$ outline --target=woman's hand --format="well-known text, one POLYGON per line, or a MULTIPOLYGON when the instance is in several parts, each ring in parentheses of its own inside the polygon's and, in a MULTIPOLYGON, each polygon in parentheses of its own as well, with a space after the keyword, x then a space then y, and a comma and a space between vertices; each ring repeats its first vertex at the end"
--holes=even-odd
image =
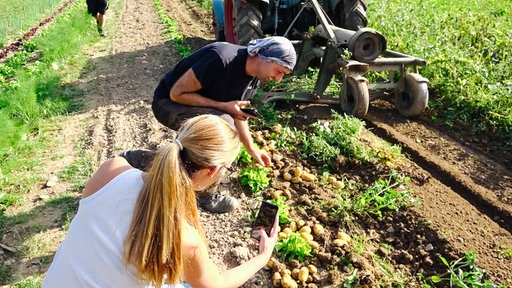
POLYGON ((260 234, 259 251, 259 254, 268 255, 269 260, 271 256, 275 246, 277 242, 279 229, 279 217, 277 213, 270 235, 266 235, 268 234, 263 230, 265 229, 261 229, 257 232, 260 234))

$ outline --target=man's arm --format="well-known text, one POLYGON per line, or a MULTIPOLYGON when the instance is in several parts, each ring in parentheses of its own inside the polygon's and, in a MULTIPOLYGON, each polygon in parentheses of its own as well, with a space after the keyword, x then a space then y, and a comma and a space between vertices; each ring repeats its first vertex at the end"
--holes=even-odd
POLYGON ((234 119, 234 123, 239 135, 241 141, 244 145, 250 155, 257 160, 259 164, 266 167, 270 167, 272 163, 269 155, 263 150, 258 149, 254 144, 247 121, 248 120, 244 120, 234 119))
POLYGON ((250 104, 250 101, 240 101, 220 102, 203 96, 197 93, 202 87, 191 67, 187 72, 178 79, 171 89, 169 95, 170 99, 176 102, 184 105, 193 106, 213 108, 224 112, 231 115, 235 119, 243 120, 247 118, 247 115, 240 110, 240 106, 244 106, 250 104))

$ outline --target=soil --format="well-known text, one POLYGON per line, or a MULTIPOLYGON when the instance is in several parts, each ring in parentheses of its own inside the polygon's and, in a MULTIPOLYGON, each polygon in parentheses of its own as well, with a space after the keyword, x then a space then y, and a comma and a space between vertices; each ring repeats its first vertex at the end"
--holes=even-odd
MULTIPOLYGON (((393 279, 375 265, 375 255, 386 259, 392 269, 413 280, 418 272, 428 276, 441 274, 446 270, 438 256, 453 260, 461 258, 465 252, 477 251, 477 267, 485 269, 487 279, 496 284, 512 286, 512 255, 512 198, 511 145, 483 135, 476 135, 460 125, 457 130, 438 126, 428 117, 431 110, 418 119, 406 119, 398 113, 387 100, 372 101, 366 121, 368 132, 394 144, 399 144, 408 158, 403 160, 400 171, 412 179, 407 185, 421 203, 405 211, 390 214, 381 220, 363 217, 355 220, 370 240, 361 253, 356 255, 349 249, 334 249, 330 241, 338 231, 351 231, 337 219, 322 212, 320 205, 334 196, 332 191, 316 182, 297 184, 286 184, 277 174, 264 196, 287 185, 293 196, 289 206, 306 208, 292 210, 292 218, 305 220, 308 224, 321 223, 330 232, 319 239, 321 246, 317 257, 310 261, 320 269, 314 279, 317 287, 340 287, 351 271, 344 261, 350 259, 359 272, 358 283, 372 288, 393 279)), ((150 105, 153 91, 161 77, 179 61, 180 57, 171 41, 162 36, 165 27, 159 22, 156 9, 149 0, 125 0, 121 11, 116 11, 117 29, 97 46, 89 48, 91 60, 78 82, 72 84, 86 91, 83 111, 62 119, 54 133, 55 147, 40 156, 47 159, 47 178, 28 195, 24 205, 10 208, 6 213, 11 216, 21 212, 38 213, 34 220, 8 227, 0 244, 22 251, 28 238, 54 239, 48 254, 29 257, 0 248, 0 261, 14 268, 16 273, 12 283, 45 271, 65 233, 57 223, 63 212, 46 202, 66 192, 78 200, 79 193, 72 183, 60 180, 53 186, 45 183, 84 153, 93 158, 94 166, 124 150, 143 148, 154 149, 173 139, 175 132, 159 124, 153 116, 150 105), (66 156, 57 160, 52 157, 56 151, 66 156), (100 49, 111 40, 111 49, 100 49)), ((232 268, 245 261, 257 252, 257 246, 248 239, 250 229, 249 214, 257 208, 259 201, 239 185, 236 170, 224 182, 221 190, 240 199, 241 208, 227 214, 201 213, 201 220, 210 244, 211 257, 221 270, 232 268)), ((164 6, 170 18, 179 23, 179 32, 185 36, 184 43, 194 50, 214 40, 210 13, 197 7, 191 1, 165 0, 164 6)), ((305 130, 310 123, 330 120, 331 110, 339 107, 317 104, 291 103, 277 107, 295 112, 290 124, 305 130)), ((369 182, 386 171, 359 165, 340 165, 338 177, 369 182)), ((271 287, 272 268, 265 267, 242 287, 271 287)), ((317 169, 286 151, 274 151, 274 160, 284 159, 287 167, 301 166, 313 172, 317 169)), ((407 287, 420 287, 420 281, 412 280, 407 287)), ((292 261, 287 267, 301 266, 300 261, 292 261)))

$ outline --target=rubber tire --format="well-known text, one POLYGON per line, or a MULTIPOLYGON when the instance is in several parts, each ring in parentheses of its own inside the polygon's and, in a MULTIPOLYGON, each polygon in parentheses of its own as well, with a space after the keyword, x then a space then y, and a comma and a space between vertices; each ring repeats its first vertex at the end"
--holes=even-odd
POLYGON ((365 0, 342 0, 337 6, 335 10, 338 14, 337 17, 333 17, 334 24, 338 27, 351 30, 356 31, 367 26, 368 22, 366 13, 367 9, 367 5, 365 0))
POLYGON ((368 111, 369 103, 369 97, 368 82, 366 78, 362 77, 356 79, 353 77, 348 77, 346 80, 346 85, 341 89, 343 89, 340 94, 340 100, 341 108, 345 113, 356 117, 361 119, 365 117, 368 111), (344 95, 346 88, 346 98, 344 95))
POLYGON ((418 116, 423 113, 426 108, 428 104, 429 93, 428 90, 428 80, 420 75, 416 73, 409 73, 404 75, 403 82, 404 91, 398 91, 395 94, 395 106, 402 115, 408 117, 414 117, 418 116))
POLYGON ((262 14, 258 7, 251 3, 247 2, 245 7, 241 7, 242 0, 226 0, 224 8, 225 14, 225 37, 226 41, 237 44, 246 46, 251 40, 263 38, 264 34, 261 28, 262 14))

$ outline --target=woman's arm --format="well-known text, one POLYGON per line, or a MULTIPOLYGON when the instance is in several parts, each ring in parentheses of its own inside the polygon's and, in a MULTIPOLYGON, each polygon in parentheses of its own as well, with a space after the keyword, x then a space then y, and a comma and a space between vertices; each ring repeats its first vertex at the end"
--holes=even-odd
MULTIPOLYGON (((216 266, 209 257, 206 245, 203 241, 197 240, 197 244, 194 248, 189 247, 187 255, 189 258, 185 268, 185 279, 188 284, 195 288, 239 287, 242 285, 267 264, 272 254, 275 245, 277 241, 278 225, 277 216, 270 236, 269 238, 263 230, 260 230, 261 237, 259 254, 248 261, 236 267, 221 273, 220 274, 216 266)), ((196 232, 197 239, 200 239, 196 232)))

